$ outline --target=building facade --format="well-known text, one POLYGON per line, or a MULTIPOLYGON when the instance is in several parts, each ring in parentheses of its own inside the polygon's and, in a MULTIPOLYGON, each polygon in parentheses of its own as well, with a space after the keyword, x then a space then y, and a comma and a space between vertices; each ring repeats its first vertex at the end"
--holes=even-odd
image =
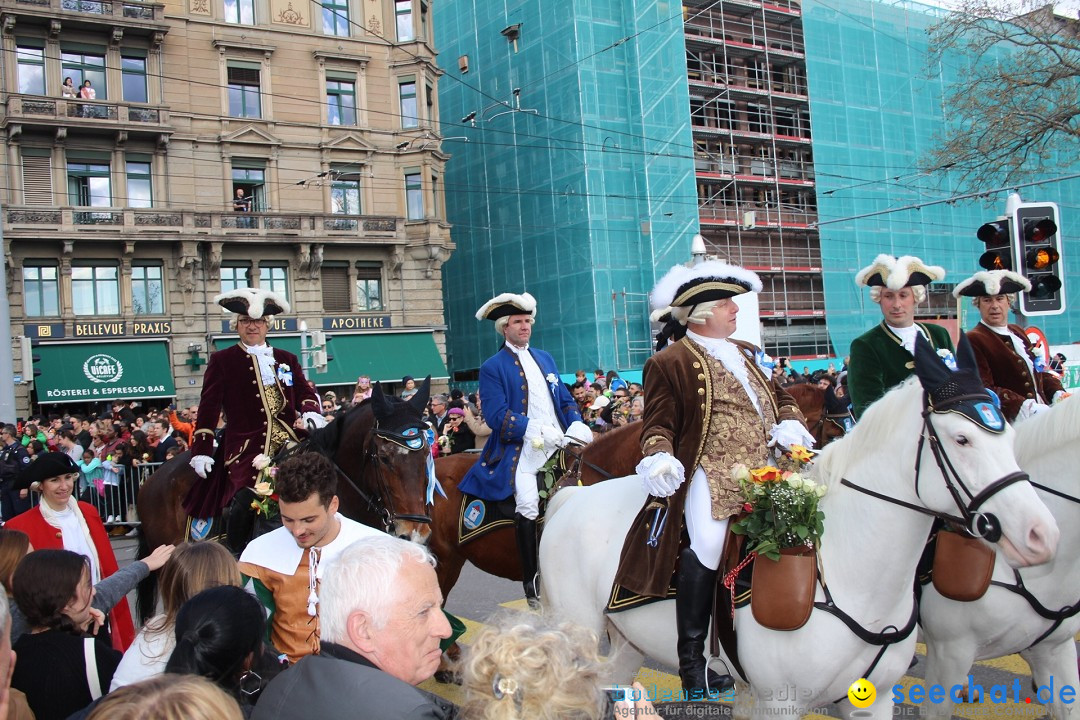
POLYGON ((352 385, 363 372, 378 380, 400 382, 402 374, 445 376, 441 266, 453 251, 442 192, 445 163, 438 120, 438 83, 430 10, 426 0, 345 0, 309 5, 280 0, 194 0, 164 4, 122 0, 0 0, 3 34, 3 235, 13 334, 31 338, 32 351, 15 357, 17 409, 20 415, 58 403, 78 403, 91 410, 108 398, 143 399, 150 405, 197 400, 206 353, 232 341, 214 294, 247 285, 273 289, 287 296, 293 311, 275 322, 270 341, 297 352, 302 326, 330 334, 328 372, 310 376, 318 385, 352 385), (66 78, 93 91, 87 99, 64 88, 66 78))

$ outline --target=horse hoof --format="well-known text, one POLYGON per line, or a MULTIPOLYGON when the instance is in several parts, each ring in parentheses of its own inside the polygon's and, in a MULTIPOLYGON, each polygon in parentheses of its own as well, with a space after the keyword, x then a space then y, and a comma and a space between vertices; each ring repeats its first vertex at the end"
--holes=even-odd
POLYGON ((439 670, 435 672, 434 677, 437 683, 444 684, 448 684, 461 685, 462 683, 461 679, 457 674, 450 670, 439 670))

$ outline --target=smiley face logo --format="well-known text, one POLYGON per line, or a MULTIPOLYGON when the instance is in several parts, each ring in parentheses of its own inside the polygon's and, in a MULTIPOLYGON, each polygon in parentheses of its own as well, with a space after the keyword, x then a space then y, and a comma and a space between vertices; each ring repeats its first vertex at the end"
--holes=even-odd
POLYGON ((860 678, 849 687, 848 692, 848 699, 856 708, 866 708, 873 704, 876 698, 876 688, 871 682, 864 678, 860 678))

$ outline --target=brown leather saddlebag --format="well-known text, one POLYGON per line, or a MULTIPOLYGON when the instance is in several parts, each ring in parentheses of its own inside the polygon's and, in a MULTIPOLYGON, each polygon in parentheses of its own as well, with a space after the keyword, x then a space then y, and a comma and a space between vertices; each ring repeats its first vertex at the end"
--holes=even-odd
POLYGON ((779 562, 759 555, 754 561, 751 589, 751 608, 754 619, 763 626, 775 630, 794 630, 803 626, 809 618, 813 608, 817 578, 816 553, 812 548, 782 548, 779 562))
POLYGON ((980 599, 987 590, 992 577, 996 555, 995 551, 980 540, 959 532, 955 532, 943 529, 937 533, 932 576, 933 585, 940 594, 949 599, 966 602, 980 599))

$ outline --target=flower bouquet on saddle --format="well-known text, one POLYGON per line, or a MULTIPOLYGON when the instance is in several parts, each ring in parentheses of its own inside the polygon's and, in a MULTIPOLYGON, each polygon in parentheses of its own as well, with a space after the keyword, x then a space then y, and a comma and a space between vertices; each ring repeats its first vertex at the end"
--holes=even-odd
POLYGON ((277 469, 270 457, 264 454, 259 454, 253 459, 252 464, 258 472, 255 484, 252 489, 255 497, 251 504, 251 508, 264 519, 271 520, 279 515, 279 498, 275 489, 277 469))
MULTIPOLYGON (((824 514, 817 506, 826 491, 825 486, 817 484, 803 473, 812 458, 811 452, 802 446, 794 446, 776 465, 751 469, 739 464, 731 470, 745 497, 744 513, 732 522, 732 533, 746 536, 746 557, 731 574, 731 588, 737 571, 752 561, 751 607, 755 620, 762 625, 779 630, 794 630, 806 623, 812 610, 817 578, 816 548, 820 546, 824 525, 824 514)), ((725 586, 729 586, 729 578, 725 578, 725 586)))

